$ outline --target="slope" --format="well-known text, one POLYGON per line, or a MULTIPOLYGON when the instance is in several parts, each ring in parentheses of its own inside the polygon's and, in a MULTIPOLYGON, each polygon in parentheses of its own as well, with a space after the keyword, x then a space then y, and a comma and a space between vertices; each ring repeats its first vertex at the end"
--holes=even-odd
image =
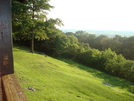
POLYGON ((35 53, 35 54, 30 53, 26 48, 20 47, 14 47, 13 49, 14 55, 14 59, 15 73, 17 77, 29 100, 30 101, 134 101, 134 94, 128 91, 132 91, 134 84, 124 80, 111 76, 99 71, 68 60, 62 59, 57 59, 47 56, 44 54, 35 53))

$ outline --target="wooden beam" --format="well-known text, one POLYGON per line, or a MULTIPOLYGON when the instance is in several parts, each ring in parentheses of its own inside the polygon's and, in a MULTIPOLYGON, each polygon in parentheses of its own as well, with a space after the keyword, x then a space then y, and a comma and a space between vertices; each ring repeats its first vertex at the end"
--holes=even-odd
POLYGON ((11 1, 9 0, 0 0, 0 76, 2 76, 8 74, 14 73, 13 64, 12 46, 12 36, 11 32, 12 34, 11 28, 12 30, 11 21, 11 1))
POLYGON ((5 93, 7 101, 28 101, 28 100, 25 95, 21 87, 14 74, 10 74, 8 75, 2 76, 2 80, 3 86, 5 93))
POLYGON ((12 45, 12 36, 11 32, 12 34, 11 17, 11 0, 0 0, 0 101, 28 101, 28 99, 27 99, 14 74, 13 75, 14 71, 13 62, 12 45))
POLYGON ((1 83, 2 79, 1 81, 2 78, 0 76, 0 101, 3 101, 3 97, 2 86, 2 81, 1 83))

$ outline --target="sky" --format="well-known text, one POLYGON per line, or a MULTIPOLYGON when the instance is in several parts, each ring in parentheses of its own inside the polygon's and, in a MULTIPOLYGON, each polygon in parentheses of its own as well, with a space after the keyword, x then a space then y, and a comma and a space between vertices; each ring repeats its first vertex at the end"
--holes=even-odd
POLYGON ((62 21, 64 25, 64 26, 57 28, 64 29, 84 29, 103 30, 127 30, 134 31, 134 0, 50 0, 50 4, 56 8, 50 10, 48 17, 53 18, 60 18, 62 21))

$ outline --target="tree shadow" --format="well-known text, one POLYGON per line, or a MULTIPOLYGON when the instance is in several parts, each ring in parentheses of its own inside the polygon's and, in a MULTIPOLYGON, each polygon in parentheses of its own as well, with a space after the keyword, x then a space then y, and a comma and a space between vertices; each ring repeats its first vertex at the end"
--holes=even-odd
POLYGON ((124 79, 113 76, 105 73, 96 69, 89 67, 88 69, 88 66, 83 65, 79 63, 77 63, 73 61, 67 59, 59 58, 55 58, 57 59, 67 63, 71 66, 78 66, 76 67, 82 70, 86 71, 90 73, 95 77, 100 78, 98 79, 103 79, 102 85, 103 84, 105 84, 111 86, 121 88, 119 89, 127 88, 128 91, 134 94, 134 91, 130 88, 134 87, 134 83, 127 81, 124 79))
POLYGON ((30 52, 30 49, 29 48, 25 46, 21 46, 17 44, 14 43, 13 46, 13 51, 25 51, 30 52))

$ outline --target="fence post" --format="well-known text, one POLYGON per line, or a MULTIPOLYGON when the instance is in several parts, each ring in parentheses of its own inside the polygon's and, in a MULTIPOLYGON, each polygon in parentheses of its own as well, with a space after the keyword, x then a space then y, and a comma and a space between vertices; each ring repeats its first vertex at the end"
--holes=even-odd
POLYGON ((11 3, 10 5, 11 1, 9 0, 0 0, 0 75, 2 76, 8 74, 14 73, 13 64, 12 46, 12 36, 11 32, 12 34, 11 28, 12 30, 11 21, 11 3))
POLYGON ((11 0, 0 0, 0 101, 28 101, 28 99, 27 99, 14 74, 13 60, 12 47, 12 32, 11 9, 11 0))

